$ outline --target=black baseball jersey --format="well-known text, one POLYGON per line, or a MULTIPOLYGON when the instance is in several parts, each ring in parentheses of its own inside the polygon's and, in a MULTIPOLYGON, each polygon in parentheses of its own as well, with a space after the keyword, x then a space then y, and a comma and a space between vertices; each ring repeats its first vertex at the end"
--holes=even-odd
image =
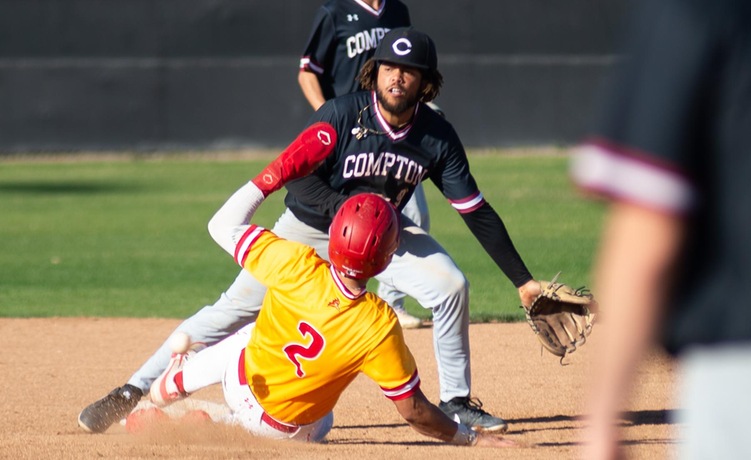
POLYGON ((665 344, 673 353, 692 343, 751 341, 751 303, 742 292, 751 284, 751 3, 746 0, 646 0, 637 12, 637 19, 631 31, 628 55, 609 94, 595 137, 580 148, 572 165, 573 176, 583 187, 601 192, 617 200, 629 201, 685 218, 689 232, 682 255, 670 312, 665 322, 665 344))
POLYGON ((317 74, 326 99, 360 90, 357 76, 362 66, 374 53, 376 47, 385 33, 394 28, 411 26, 407 7, 400 0, 383 0, 380 10, 375 10, 367 4, 358 0, 329 0, 317 11, 311 34, 300 62, 300 71, 309 71, 317 74))
POLYGON ((337 130, 338 138, 334 152, 314 174, 287 184, 288 194, 284 200, 288 207, 302 222, 326 233, 337 208, 353 193, 374 192, 385 196, 401 210, 407 202, 418 184, 426 179, 430 179, 461 215, 488 252, 515 285, 519 286, 532 278, 515 249, 500 218, 485 200, 472 175, 464 148, 452 125, 444 118, 421 103, 417 103, 412 122, 397 129, 390 127, 378 111, 375 92, 356 92, 327 101, 311 118, 310 124, 320 121, 330 123, 337 130))

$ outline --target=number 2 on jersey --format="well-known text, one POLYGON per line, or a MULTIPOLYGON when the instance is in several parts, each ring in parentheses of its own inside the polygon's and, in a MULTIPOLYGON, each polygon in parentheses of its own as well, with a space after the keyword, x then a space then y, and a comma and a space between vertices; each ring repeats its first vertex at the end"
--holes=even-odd
POLYGON ((313 326, 301 320, 298 325, 298 330, 304 338, 308 335, 312 337, 311 343, 306 346, 299 344, 294 344, 286 345, 283 349, 289 359, 296 367, 296 373, 299 378, 305 377, 305 373, 298 358, 303 358, 309 360, 316 359, 324 349, 325 341, 323 337, 313 326))

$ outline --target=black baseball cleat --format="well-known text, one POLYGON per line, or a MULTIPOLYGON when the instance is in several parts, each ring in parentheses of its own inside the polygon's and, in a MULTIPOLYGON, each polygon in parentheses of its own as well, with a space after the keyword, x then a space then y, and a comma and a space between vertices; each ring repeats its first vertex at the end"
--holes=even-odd
POLYGON ((79 426, 90 433, 101 433, 107 430, 112 424, 117 422, 129 414, 136 406, 143 395, 143 391, 129 383, 123 386, 116 388, 103 398, 89 405, 79 414, 78 421, 79 426))
POLYGON ((503 419, 491 415, 482 409, 482 403, 477 398, 471 399, 468 397, 456 397, 447 402, 440 401, 439 407, 443 412, 455 421, 469 427, 479 432, 505 433, 508 429, 508 425, 503 419))

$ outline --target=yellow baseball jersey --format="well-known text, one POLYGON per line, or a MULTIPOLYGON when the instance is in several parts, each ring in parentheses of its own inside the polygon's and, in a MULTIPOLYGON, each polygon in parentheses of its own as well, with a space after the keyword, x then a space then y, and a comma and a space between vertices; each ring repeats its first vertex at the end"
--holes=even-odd
POLYGON ((396 316, 388 305, 374 294, 367 292, 355 295, 344 286, 335 270, 309 246, 285 240, 260 227, 251 225, 236 245, 235 260, 268 288, 255 328, 245 352, 245 375, 252 392, 268 414, 279 421, 299 425, 312 423, 332 411, 341 394, 360 371, 376 382, 388 398, 397 400, 411 396, 419 386, 420 381, 414 359, 406 344, 396 316))

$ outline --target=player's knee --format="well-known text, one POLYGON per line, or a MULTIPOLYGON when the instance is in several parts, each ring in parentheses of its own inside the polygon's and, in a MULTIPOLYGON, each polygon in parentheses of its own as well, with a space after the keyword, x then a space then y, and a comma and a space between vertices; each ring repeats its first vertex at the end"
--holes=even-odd
POLYGON ((463 299, 467 298, 469 290, 469 281, 460 270, 456 269, 449 272, 443 277, 438 285, 438 288, 444 298, 459 298, 463 299))
POLYGON ((469 281, 461 274, 447 278, 441 286, 440 291, 436 293, 435 300, 431 307, 434 323, 453 323, 459 321, 466 316, 469 308, 469 281))

